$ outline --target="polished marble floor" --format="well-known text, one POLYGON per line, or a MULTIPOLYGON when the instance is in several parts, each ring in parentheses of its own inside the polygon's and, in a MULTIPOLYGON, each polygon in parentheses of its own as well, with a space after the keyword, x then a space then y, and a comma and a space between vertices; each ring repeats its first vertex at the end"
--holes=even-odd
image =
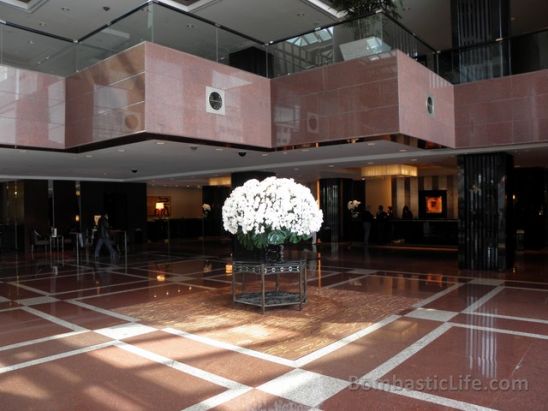
POLYGON ((308 301, 302 311, 292 307, 269 309, 264 316, 253 307, 234 305, 231 298, 232 267, 227 243, 210 242, 136 251, 115 262, 105 259, 76 261, 71 252, 53 257, 38 254, 32 259, 6 254, 0 256, 0 410, 52 409, 127 410, 312 410, 392 410, 454 409, 471 410, 545 410, 548 399, 545 380, 548 369, 548 253, 538 252, 519 256, 515 268, 506 272, 482 272, 458 271, 455 252, 350 248, 344 245, 297 251, 308 256, 308 301))

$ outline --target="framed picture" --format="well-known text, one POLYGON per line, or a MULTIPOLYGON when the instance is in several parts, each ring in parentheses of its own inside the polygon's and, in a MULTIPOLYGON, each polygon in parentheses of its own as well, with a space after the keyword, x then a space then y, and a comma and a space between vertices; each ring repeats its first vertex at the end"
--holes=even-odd
POLYGON ((422 219, 443 218, 447 218, 447 190, 423 190, 419 192, 419 217, 422 219))

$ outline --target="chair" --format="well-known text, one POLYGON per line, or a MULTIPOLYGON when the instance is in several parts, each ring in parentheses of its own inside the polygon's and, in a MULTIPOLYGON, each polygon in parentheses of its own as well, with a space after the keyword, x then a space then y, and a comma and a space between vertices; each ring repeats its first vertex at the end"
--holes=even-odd
POLYGON ((32 233, 31 250, 31 255, 34 256, 34 251, 35 247, 40 247, 40 246, 44 247, 44 251, 46 252, 51 251, 50 247, 51 245, 49 239, 44 238, 35 228, 32 233))

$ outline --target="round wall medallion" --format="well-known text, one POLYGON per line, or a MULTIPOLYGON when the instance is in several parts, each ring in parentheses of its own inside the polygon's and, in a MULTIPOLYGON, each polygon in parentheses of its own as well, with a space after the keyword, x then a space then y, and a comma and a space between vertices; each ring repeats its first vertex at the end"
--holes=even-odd
POLYGON ((220 110, 222 108, 223 102, 222 96, 217 92, 211 92, 209 96, 209 103, 212 109, 216 110, 220 110))
POLYGON ((432 96, 428 96, 426 102, 427 111, 431 116, 434 112, 434 100, 432 96))

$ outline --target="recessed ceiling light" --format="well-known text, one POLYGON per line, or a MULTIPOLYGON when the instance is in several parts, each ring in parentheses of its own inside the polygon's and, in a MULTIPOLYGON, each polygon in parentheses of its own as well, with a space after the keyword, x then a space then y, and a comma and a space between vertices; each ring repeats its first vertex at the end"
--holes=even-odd
POLYGON ((303 12, 299 12, 295 14, 299 17, 304 17, 305 15, 305 13, 303 12))
POLYGON ((29 39, 28 44, 33 45, 36 43, 32 40, 30 40, 29 39))
POLYGON ((266 153, 260 154, 264 157, 266 157, 270 154, 266 153))
POLYGON ((411 159, 412 162, 416 162, 417 161, 416 157, 415 159, 411 159))
POLYGON ((93 155, 89 154, 86 154, 85 157, 88 158, 93 158, 93 155))
POLYGON ((191 23, 187 24, 186 23, 186 27, 187 29, 191 29, 195 28, 195 25, 191 23))
POLYGON ((406 152, 409 150, 407 149, 401 149, 398 151, 402 152, 406 152))
POLYGON ((61 10, 65 12, 70 12, 71 9, 67 7, 61 7, 61 10))
POLYGON ((330 168, 336 167, 333 165, 328 165, 329 169, 330 168))
POLYGON ((42 20, 41 22, 40 20, 39 25, 40 27, 44 27, 48 25, 44 22, 42 20))
POLYGON ((374 146, 377 144, 373 142, 368 142, 367 145, 370 146, 374 146))
POLYGON ((157 141, 156 144, 159 145, 163 145, 166 143, 163 141, 157 141))
POLYGON ((25 153, 28 151, 23 149, 18 151, 20 152, 18 153, 25 153))
POLYGON ((117 151, 122 153, 126 151, 125 149, 118 149, 117 151))
POLYGON ((222 148, 217 148, 214 150, 219 151, 224 151, 224 149, 222 148))
POLYGON ((301 152, 307 152, 310 150, 308 149, 302 149, 301 152))

